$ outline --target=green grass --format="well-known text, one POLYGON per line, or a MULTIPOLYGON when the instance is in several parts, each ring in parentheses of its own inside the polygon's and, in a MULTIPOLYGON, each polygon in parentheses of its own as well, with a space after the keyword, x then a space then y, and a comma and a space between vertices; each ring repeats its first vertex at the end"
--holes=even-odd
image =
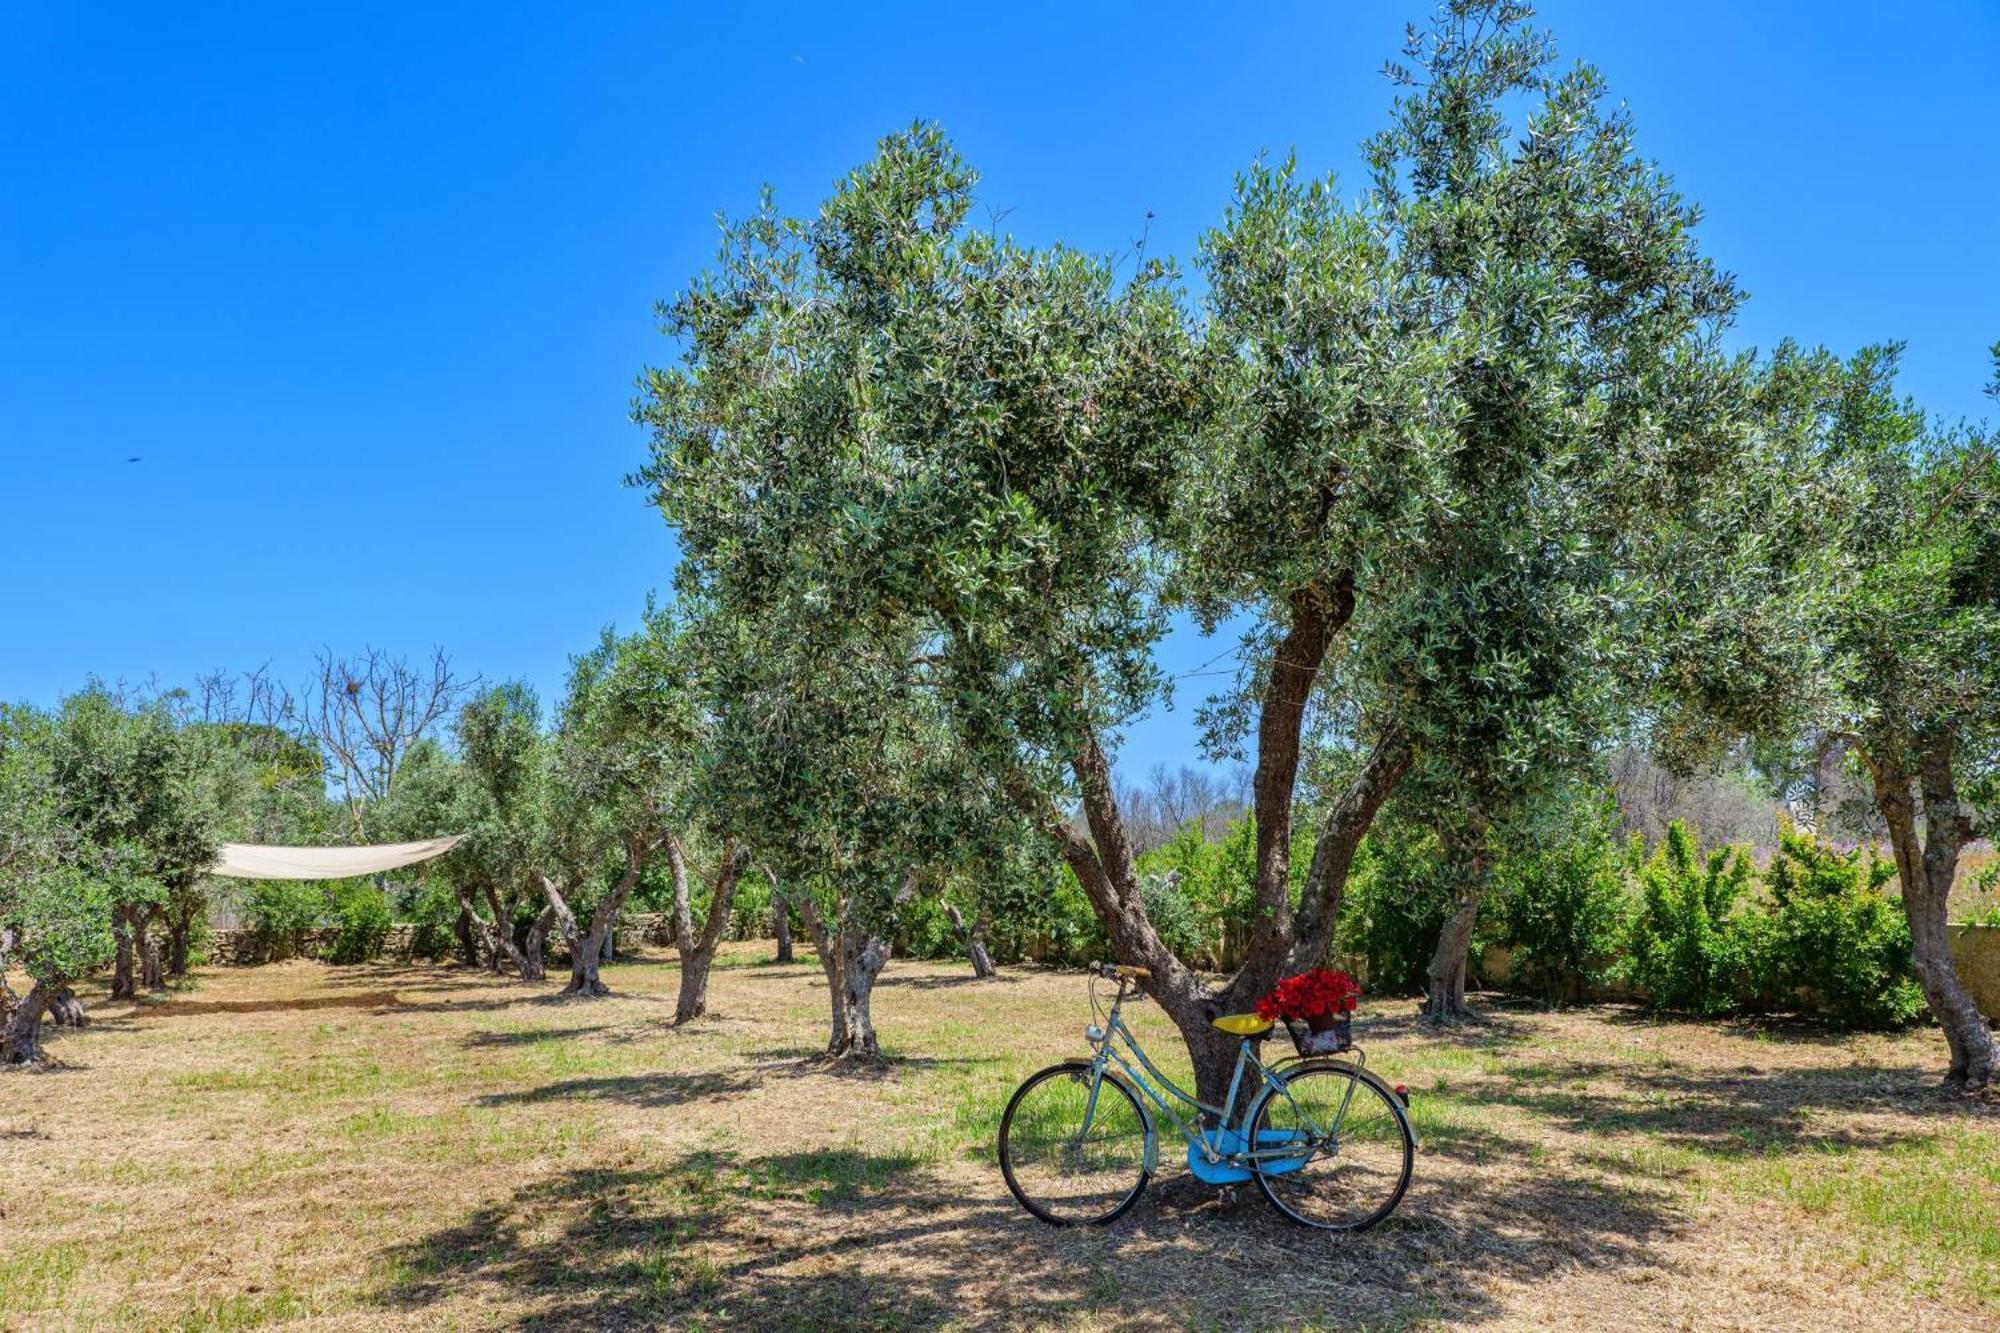
MULTIPOLYGON (((5 1226, 29 1217, 34 1241, 0 1257, 0 1326, 243 1328, 334 1315, 339 1326, 926 1327, 945 1325, 1100 1328, 1264 1325, 1388 1328, 1534 1324, 1551 1309, 1578 1308, 1641 1327, 1663 1308, 1729 1309, 1736 1296, 1708 1246, 1782 1266, 1799 1291, 1855 1288, 1874 1322, 1978 1325, 2000 1316, 2000 1124, 1933 1095, 1936 1035, 1777 1034, 1754 1026, 1640 1021, 1617 1009, 1552 1015, 1508 1007, 1489 1022, 1438 1034, 1409 1024, 1403 1002, 1372 1000, 1357 1025, 1371 1071, 1409 1088, 1422 1149, 1410 1198, 1385 1227, 1337 1246, 1277 1221, 1250 1190, 1231 1202, 1187 1184, 1168 1137, 1154 1194, 1119 1227, 1073 1234, 1036 1227, 1007 1198, 992 1161, 1000 1114, 1023 1077, 1084 1049, 1084 979, 1025 968, 975 987, 953 965, 895 962, 875 1006, 890 1061, 878 1066, 821 1060, 826 992, 815 968, 771 969, 755 946, 737 946, 713 981, 711 1020, 673 1027, 674 967, 625 963, 606 972, 618 999, 554 1005, 551 991, 451 970, 290 968, 208 972, 197 1015, 141 1006, 55 1044, 74 1064, 57 1077, 0 1077, 0 1147, 23 1163, 0 1180, 5 1226), (1302 1265, 1319 1280, 1296 1289, 1266 1278, 1302 1265), (348 1004, 397 987, 395 1003, 348 1004)), ((1153 1057, 1186 1086, 1185 1049, 1156 1006, 1127 1013, 1153 1057)), ((1839 1328, 1823 1309, 1766 1293, 1770 1319, 1839 1328)))

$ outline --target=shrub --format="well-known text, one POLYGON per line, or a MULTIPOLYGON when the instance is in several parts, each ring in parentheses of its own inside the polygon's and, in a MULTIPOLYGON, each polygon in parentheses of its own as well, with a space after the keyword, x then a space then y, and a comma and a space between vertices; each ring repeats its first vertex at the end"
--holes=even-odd
POLYGON ((1080 883, 1066 865, 1055 871, 1046 894, 1033 914, 996 913, 992 935, 996 958, 1004 962, 1022 958, 1057 966, 1078 966, 1112 959, 1112 949, 1080 883))
POLYGON ((1779 852, 1770 869, 1768 883, 1775 911, 1763 960, 1767 989, 1838 1025, 1850 1027, 1893 1027, 1908 1024, 1924 1011, 1925 1001, 1911 974, 1911 939, 1901 910, 1881 891, 1895 870, 1871 851, 1841 852, 1802 832, 1781 828, 1779 852))
POLYGON ((1737 1011, 1753 989, 1759 927, 1734 921, 1735 909, 1752 879, 1753 865, 1741 848, 1719 848, 1701 856, 1694 835, 1681 820, 1668 825, 1665 840, 1639 870, 1640 902, 1627 934, 1627 955, 1618 970, 1652 1006, 1715 1015, 1737 1011))
POLYGON ((393 920, 387 894, 372 884, 373 883, 344 884, 334 895, 336 932, 324 955, 327 961, 338 964, 351 964, 373 960, 380 956, 393 920))
POLYGON ((1371 993, 1410 993, 1423 990, 1454 887, 1434 832, 1397 822, 1382 824, 1364 840, 1349 879, 1337 934, 1343 953, 1362 967, 1366 986, 1371 993))
POLYGON ((245 904, 245 912, 256 941, 258 955, 269 961, 295 956, 304 951, 306 934, 323 924, 327 906, 326 893, 315 882, 275 881, 254 881, 245 904))
POLYGON ((1624 870, 1631 853, 1622 854, 1615 838, 1616 806, 1607 801, 1572 818, 1567 810, 1558 820, 1538 825, 1530 839, 1496 865, 1499 928, 1503 939, 1515 948, 1515 979, 1533 989, 1553 1006, 1577 1002, 1603 983, 1614 966, 1628 930, 1630 907, 1624 870))
POLYGON ((774 934, 772 922, 772 892, 769 879, 756 866, 747 868, 737 882, 731 905, 730 917, 725 929, 725 938, 737 941, 771 938, 774 934))
POLYGON ((440 959, 452 956, 457 948, 456 927, 461 908, 455 892, 443 884, 426 879, 420 882, 405 904, 403 917, 412 927, 410 954, 413 959, 440 959))

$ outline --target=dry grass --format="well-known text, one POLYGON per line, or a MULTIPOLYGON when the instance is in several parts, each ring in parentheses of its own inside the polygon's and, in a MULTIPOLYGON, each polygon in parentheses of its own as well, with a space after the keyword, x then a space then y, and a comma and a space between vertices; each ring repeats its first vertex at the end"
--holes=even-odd
MULTIPOLYGON (((1487 1023, 1441 1037, 1416 1028, 1401 1001, 1365 1010, 1359 1028, 1373 1066, 1411 1086, 1425 1142, 1413 1191, 1392 1221, 1362 1238, 1333 1239, 1287 1226, 1254 1195, 1227 1199, 1172 1173, 1117 1227, 1082 1235, 1045 1230, 1011 1205, 989 1157, 998 1112, 1020 1076, 1081 1046, 1085 982, 1076 975, 1021 970, 975 984, 957 966, 893 963, 876 1000, 885 1041, 901 1058, 882 1068, 828 1067, 816 1059, 826 997, 815 967, 754 965, 769 946, 739 946, 713 980, 715 1017, 679 1031, 669 1025, 675 968, 641 961, 609 971, 618 999, 581 1003, 448 968, 284 966, 204 973, 198 990, 162 1003, 96 1006, 93 1027, 52 1044, 64 1067, 0 1080, 0 1327, 224 1328, 294 1322, 318 1328, 1021 1327, 1967 1328, 2000 1322, 2000 1117, 1931 1093, 1941 1047, 1934 1034, 1850 1038, 1770 1027, 1654 1023, 1613 1008, 1554 1015, 1498 1008, 1487 1023)), ((1156 1013, 1141 1011, 1155 1053, 1175 1046, 1156 1013)))

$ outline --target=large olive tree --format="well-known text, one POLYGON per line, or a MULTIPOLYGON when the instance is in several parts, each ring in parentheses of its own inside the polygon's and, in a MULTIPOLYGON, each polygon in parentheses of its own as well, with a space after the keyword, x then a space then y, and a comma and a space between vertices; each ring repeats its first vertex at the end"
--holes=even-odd
MULTIPOLYGON (((804 623, 835 617, 920 644, 914 660, 970 756, 1062 852, 1122 957, 1152 969, 1147 986, 1187 1039, 1203 1096, 1220 1097, 1235 1043, 1208 1026, 1215 1010, 1246 1008, 1282 974, 1326 956, 1348 868, 1371 819, 1429 742, 1456 738, 1412 675, 1499 660, 1476 613, 1451 615, 1452 652, 1437 646, 1438 606, 1478 597, 1485 580, 1462 567, 1584 538, 1563 525, 1594 503, 1609 506, 1589 533, 1619 535, 1632 505, 1692 483, 1715 446, 1712 379, 1726 373, 1704 343, 1733 298, 1690 239, 1693 212, 1636 154, 1594 71, 1553 72, 1553 51, 1514 7, 1455 4, 1413 46, 1415 67, 1388 131, 1371 143, 1375 185, 1357 204, 1283 166, 1249 171, 1226 221, 1204 244, 1206 320, 1179 299, 1170 268, 1149 262, 1121 280, 1111 264, 1061 248, 1036 252, 969 224, 975 178, 934 129, 895 134, 809 219, 783 217, 771 204, 728 230, 719 265, 665 311, 684 363, 648 374, 640 412, 655 432, 647 480, 691 561, 714 569, 728 596, 804 623), (1115 728, 1162 693, 1151 651, 1170 614, 1247 624, 1243 679, 1216 715, 1250 750, 1257 854, 1251 943, 1238 974, 1211 982, 1168 949, 1148 918, 1111 774, 1115 728), (1332 673, 1365 686, 1340 720, 1363 759, 1325 804, 1302 894, 1294 901, 1289 864, 1302 732, 1332 673), (1551 534, 1522 521, 1521 506, 1548 503, 1564 516, 1551 534), (1519 100, 1533 113, 1524 138, 1511 141, 1501 106, 1519 100)), ((1463 685, 1497 733, 1532 729, 1533 701, 1463 685)), ((1595 596, 1607 582, 1587 558, 1552 559, 1564 595, 1595 596)))
POLYGON ((1782 346, 1765 371, 1761 402, 1769 445, 1758 503, 1736 511, 1699 508, 1676 550, 1680 566, 1733 569, 1734 580, 1706 579, 1715 598, 1666 633, 1666 669, 1698 683, 1676 693, 1696 704, 1675 720, 1684 743, 1702 735, 1830 735, 1860 759, 1890 844, 1912 940, 1912 969, 1947 1042, 1947 1085, 1982 1089, 1996 1077, 1994 1039, 1956 972, 1947 925, 1949 897, 1966 844, 2000 816, 2000 437, 1973 426, 1934 421, 1896 391, 1897 346, 1868 347, 1848 360, 1782 346), (1690 661, 1727 664, 1723 670, 1687 666, 1690 661))
POLYGON ((60 818, 75 830, 87 853, 80 865, 116 867, 105 881, 113 892, 113 931, 116 942, 111 997, 132 999, 141 984, 156 989, 166 984, 157 935, 152 930, 178 895, 187 893, 216 860, 228 810, 234 761, 212 732, 180 723, 168 699, 130 701, 95 685, 63 700, 50 720, 47 737, 49 777, 60 818))

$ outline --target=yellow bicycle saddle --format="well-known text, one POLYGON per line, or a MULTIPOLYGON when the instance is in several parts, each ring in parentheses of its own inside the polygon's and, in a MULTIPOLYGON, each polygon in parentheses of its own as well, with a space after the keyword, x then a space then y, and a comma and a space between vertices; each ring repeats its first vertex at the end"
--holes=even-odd
POLYGON ((1221 1015, 1212 1020, 1212 1025, 1223 1032, 1244 1037, 1260 1036, 1269 1031, 1273 1025, 1273 1020, 1264 1018, 1254 1013, 1221 1015))

